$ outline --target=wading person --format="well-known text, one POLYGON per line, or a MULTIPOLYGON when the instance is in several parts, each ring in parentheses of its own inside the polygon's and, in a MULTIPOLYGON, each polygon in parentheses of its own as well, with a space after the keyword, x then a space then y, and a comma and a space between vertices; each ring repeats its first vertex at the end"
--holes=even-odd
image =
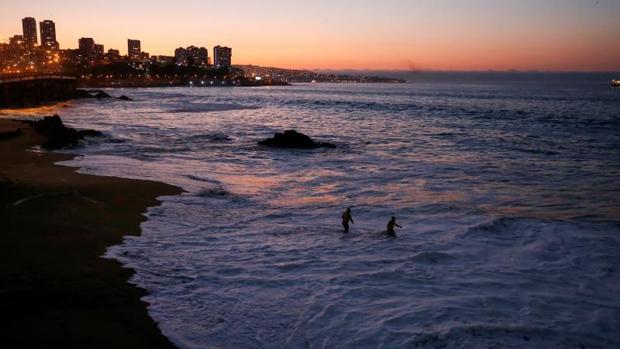
POLYGON ((402 227, 396 223, 396 219, 393 215, 387 225, 387 229, 386 233, 389 235, 393 237, 396 237, 395 230, 394 231, 395 227, 403 228, 402 227))
POLYGON ((351 209, 349 208, 348 208, 343 212, 342 217, 342 224, 344 228, 345 233, 348 233, 349 231, 349 220, 353 225, 354 223, 351 213, 351 209))

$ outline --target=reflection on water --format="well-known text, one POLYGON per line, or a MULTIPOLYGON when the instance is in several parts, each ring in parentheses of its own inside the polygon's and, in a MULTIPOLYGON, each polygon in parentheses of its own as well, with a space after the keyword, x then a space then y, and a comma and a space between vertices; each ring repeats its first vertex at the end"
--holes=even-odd
POLYGON ((70 125, 101 130, 108 134, 105 140, 90 140, 78 151, 87 155, 72 162, 87 172, 160 180, 185 187, 187 194, 165 199, 162 207, 151 209, 141 237, 132 237, 109 253, 138 271, 133 280, 151 292, 149 310, 167 336, 182 348, 223 347, 251 348, 258 347, 442 347, 567 348, 620 346, 613 334, 620 331, 618 294, 620 178, 620 94, 588 79, 569 84, 502 82, 472 84, 430 83, 395 85, 299 85, 290 87, 217 89, 159 88, 120 91, 136 101, 75 101, 60 114, 70 125), (288 151, 259 148, 255 142, 290 127, 338 146, 336 150, 288 151), (397 239, 386 239, 381 233, 392 214, 403 227, 397 239), (340 213, 351 205, 355 222, 349 235, 340 232, 340 213))
POLYGON ((57 114, 62 114, 65 110, 73 105, 73 101, 64 101, 66 102, 49 103, 51 104, 35 107, 22 108, 14 109, 0 109, 0 118, 19 118, 23 117, 27 118, 32 117, 38 117, 57 114))

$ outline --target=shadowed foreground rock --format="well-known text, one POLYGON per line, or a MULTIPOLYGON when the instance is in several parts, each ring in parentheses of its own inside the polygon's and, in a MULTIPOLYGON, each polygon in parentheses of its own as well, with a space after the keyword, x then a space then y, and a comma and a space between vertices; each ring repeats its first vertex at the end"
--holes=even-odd
POLYGON ((87 137, 100 137, 104 135, 101 132, 93 130, 78 130, 65 126, 58 115, 49 116, 42 119, 26 122, 31 124, 36 131, 47 138, 47 141, 40 145, 45 149, 51 150, 74 146, 81 140, 87 137))
POLYGON ((325 148, 335 148, 334 144, 323 142, 316 142, 306 135, 293 130, 287 130, 282 133, 276 133, 273 138, 266 139, 258 142, 259 145, 279 148, 302 149, 311 149, 324 147, 325 148))

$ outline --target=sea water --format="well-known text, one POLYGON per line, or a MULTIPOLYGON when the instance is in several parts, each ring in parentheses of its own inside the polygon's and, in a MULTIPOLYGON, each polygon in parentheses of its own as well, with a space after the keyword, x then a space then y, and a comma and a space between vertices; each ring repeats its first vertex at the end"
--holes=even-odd
POLYGON ((85 100, 72 102, 59 113, 68 125, 104 131, 105 139, 90 139, 74 152, 82 155, 67 164, 80 167, 80 172, 164 181, 184 188, 184 195, 163 197, 163 205, 149 209, 139 237, 127 237, 121 245, 111 247, 106 255, 137 271, 131 281, 147 290, 148 311, 168 338, 182 348, 620 348, 620 91, 609 88, 608 82, 586 74, 555 79, 534 75, 526 79, 443 79, 402 84, 298 84, 286 87, 240 88, 166 88, 107 90, 112 95, 128 94, 135 101, 85 100), (337 149, 285 150, 262 148, 255 143, 285 129, 295 129, 321 141, 336 143, 337 149), (347 235, 341 230, 341 213, 350 206, 355 223, 347 235), (391 215, 402 227, 394 239, 382 234, 391 215))

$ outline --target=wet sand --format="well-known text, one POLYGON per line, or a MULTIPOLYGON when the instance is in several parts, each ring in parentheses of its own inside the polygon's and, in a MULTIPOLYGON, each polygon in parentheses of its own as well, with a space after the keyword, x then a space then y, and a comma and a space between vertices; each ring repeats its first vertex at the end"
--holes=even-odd
POLYGON ((107 247, 119 243, 124 235, 138 235, 147 207, 158 205, 157 196, 179 194, 181 189, 162 183, 78 174, 75 168, 53 165, 59 161, 68 160, 72 156, 60 154, 38 153, 26 150, 45 140, 26 124, 0 119, 0 153, 0 315, 0 345, 5 348, 174 348, 147 313, 145 303, 140 300, 145 291, 127 282, 134 271, 122 268, 119 262, 101 258, 107 247), (16 129, 22 130, 17 134, 5 134, 16 129))

